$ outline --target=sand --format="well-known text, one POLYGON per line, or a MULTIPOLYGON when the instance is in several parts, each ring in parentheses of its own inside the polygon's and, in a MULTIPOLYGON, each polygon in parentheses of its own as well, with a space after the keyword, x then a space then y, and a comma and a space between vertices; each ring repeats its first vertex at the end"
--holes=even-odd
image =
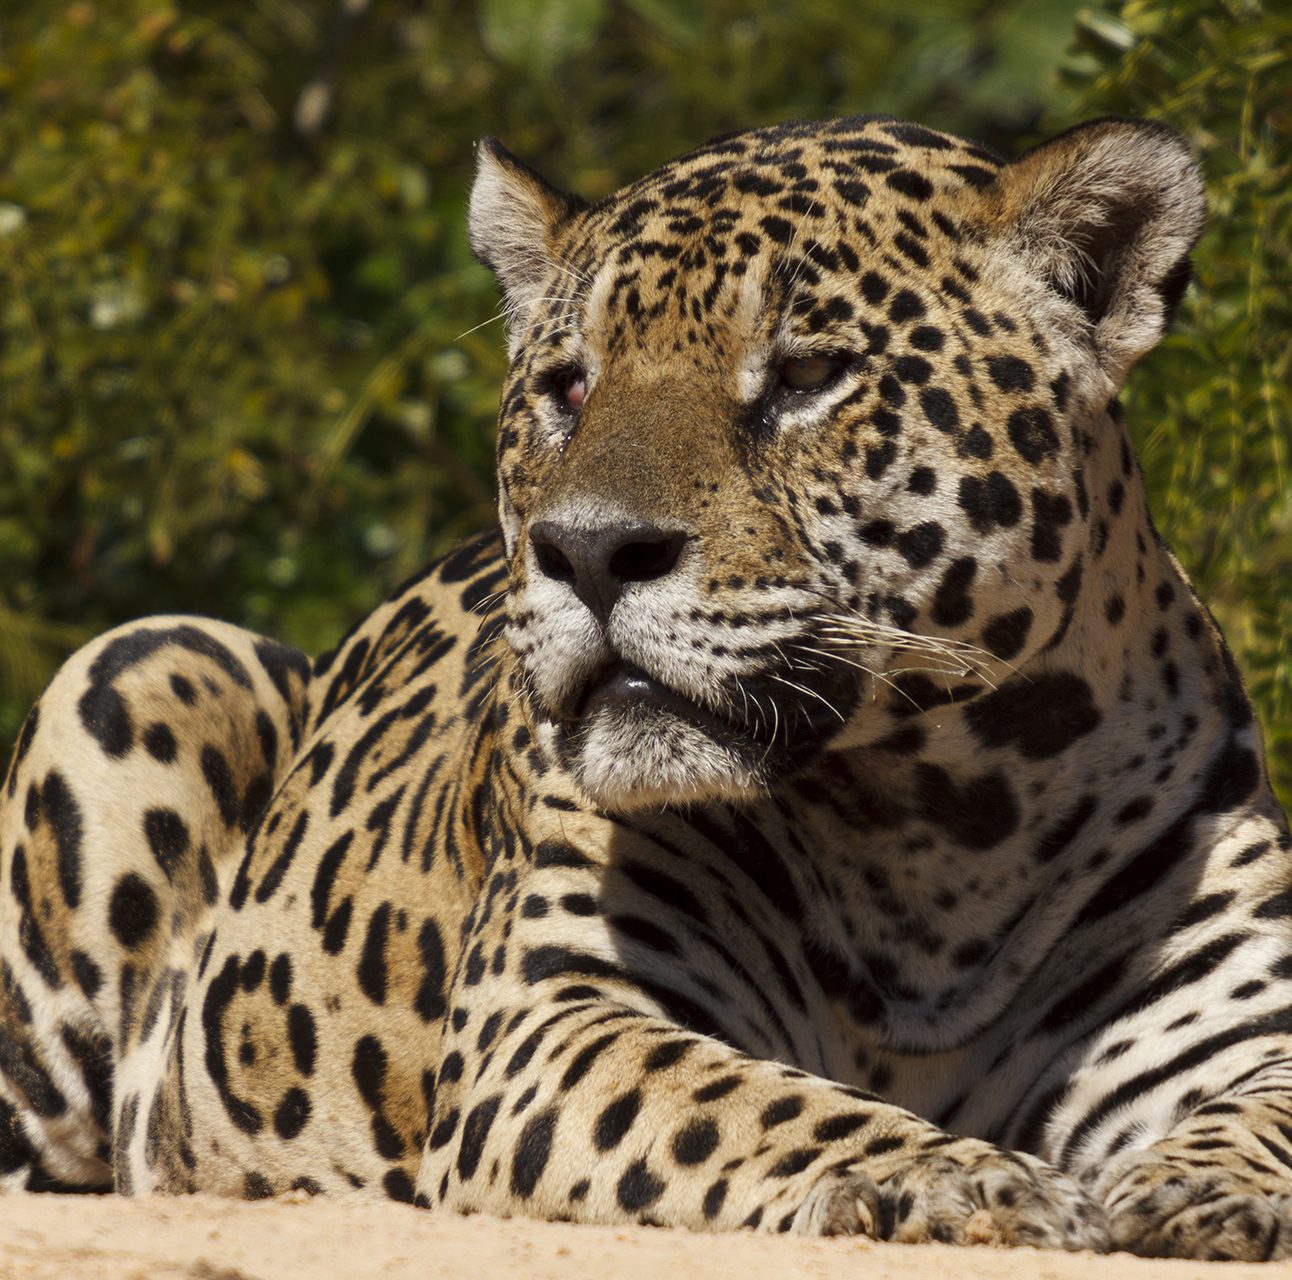
POLYGON ((692 1276, 710 1280, 823 1280, 856 1276, 871 1280, 1153 1280, 1227 1280, 1234 1277, 1292 1278, 1292 1264, 1210 1264, 1010 1249, 886 1245, 857 1240, 808 1240, 737 1233, 718 1237, 647 1228, 610 1228, 431 1214, 393 1204, 364 1205, 322 1200, 249 1204, 205 1198, 123 1200, 117 1197, 16 1196, 0 1199, 0 1280, 369 1280, 432 1280, 450 1276, 468 1280, 658 1280, 692 1276))

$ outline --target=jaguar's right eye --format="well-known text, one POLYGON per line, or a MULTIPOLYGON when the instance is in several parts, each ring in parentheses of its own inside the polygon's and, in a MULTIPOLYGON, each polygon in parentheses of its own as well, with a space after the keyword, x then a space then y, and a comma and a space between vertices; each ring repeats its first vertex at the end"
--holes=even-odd
POLYGON ((567 405, 572 408, 577 409, 581 407, 586 397, 586 379, 584 373, 580 372, 570 379, 564 389, 564 398, 567 405))
POLYGON ((562 413, 578 413, 584 403, 588 392, 586 371, 581 366, 567 365, 553 370, 544 376, 542 382, 544 392, 562 413))

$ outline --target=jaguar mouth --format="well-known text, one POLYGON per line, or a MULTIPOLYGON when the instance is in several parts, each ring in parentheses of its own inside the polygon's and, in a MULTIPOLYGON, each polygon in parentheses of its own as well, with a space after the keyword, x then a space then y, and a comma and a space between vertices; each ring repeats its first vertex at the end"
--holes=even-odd
POLYGON ((670 713, 714 737, 751 736, 751 725, 739 723, 710 710, 668 686, 635 665, 619 660, 607 664, 594 674, 580 693, 573 711, 574 721, 585 721, 602 710, 613 713, 620 710, 647 711, 654 709, 670 713))
POLYGON ((634 664, 617 658, 598 669, 578 693, 565 723, 567 732, 575 732, 598 717, 626 717, 640 723, 654 712, 679 720, 724 745, 753 750, 761 756, 770 751, 784 751, 794 755, 822 744, 847 717, 859 696, 856 682, 847 671, 797 673, 793 682, 769 672, 747 677, 728 693, 725 710, 718 711, 686 696, 634 664))

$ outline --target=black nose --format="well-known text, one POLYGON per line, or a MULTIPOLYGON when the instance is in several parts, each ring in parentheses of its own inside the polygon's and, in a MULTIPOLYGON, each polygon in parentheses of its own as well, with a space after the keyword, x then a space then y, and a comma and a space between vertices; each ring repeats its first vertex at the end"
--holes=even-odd
POLYGON ((538 567, 549 578, 567 583, 604 626, 626 583, 660 578, 673 570, 687 539, 684 533, 663 530, 651 525, 625 523, 593 528, 577 528, 542 520, 531 525, 530 534, 538 567))

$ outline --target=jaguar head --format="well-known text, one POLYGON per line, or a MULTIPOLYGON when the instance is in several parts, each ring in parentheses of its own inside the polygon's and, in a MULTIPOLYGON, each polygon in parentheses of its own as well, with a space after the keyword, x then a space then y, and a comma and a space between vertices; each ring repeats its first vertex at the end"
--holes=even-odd
POLYGON ((1107 428, 1107 407, 1129 365, 1155 342, 1183 286, 1203 207, 1196 168, 1182 140, 1161 126, 1108 120, 1065 134, 1007 165, 971 142, 887 118, 785 124, 719 139, 590 207, 556 189, 492 141, 482 143, 470 211, 471 245, 501 282, 512 362, 502 395, 498 452, 500 511, 509 561, 508 633, 541 745, 564 762, 593 800, 610 810, 750 797, 809 767, 827 751, 917 748, 924 729, 909 709, 968 702, 1058 645, 1083 605, 1083 575, 1108 502, 1107 477, 1123 465, 1107 428))

